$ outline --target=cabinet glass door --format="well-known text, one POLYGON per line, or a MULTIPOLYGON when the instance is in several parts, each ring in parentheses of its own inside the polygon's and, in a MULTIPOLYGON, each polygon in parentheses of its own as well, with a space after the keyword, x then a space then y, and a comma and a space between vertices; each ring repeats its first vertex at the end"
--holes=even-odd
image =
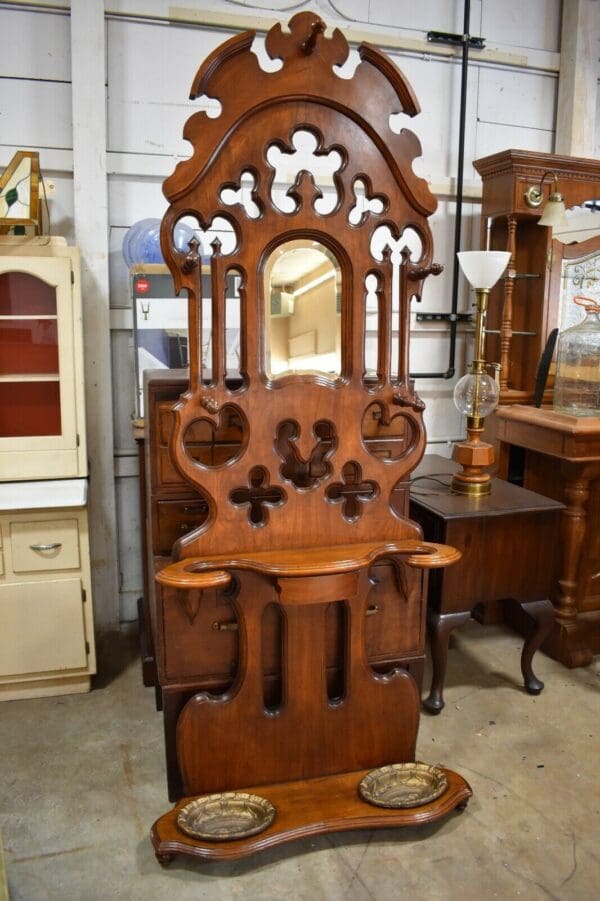
POLYGON ((0 258, 0 448, 5 478, 38 478, 77 475, 77 441, 71 271, 69 258, 43 258, 22 256, 17 259, 0 258))
POLYGON ((5 272, 0 275, 0 438, 61 434, 61 415, 56 288, 33 275, 22 272, 5 272))

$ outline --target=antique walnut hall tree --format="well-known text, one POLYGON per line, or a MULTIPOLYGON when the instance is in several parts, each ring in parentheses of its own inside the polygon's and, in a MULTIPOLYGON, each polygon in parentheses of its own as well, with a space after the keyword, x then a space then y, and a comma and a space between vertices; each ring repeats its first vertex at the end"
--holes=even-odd
MULTIPOLYGON (((324 23, 312 13, 302 13, 267 33, 267 54, 282 63, 278 71, 264 71, 251 49, 254 33, 241 33, 215 50, 197 72, 191 95, 218 99, 220 115, 193 114, 184 128, 194 154, 179 165, 163 187, 170 204, 163 221, 162 248, 177 288, 189 294, 190 384, 171 414, 170 456, 178 471, 207 503, 206 522, 175 542, 172 563, 158 572, 155 636, 167 742, 175 742, 184 798, 153 825, 152 836, 157 858, 165 865, 178 852, 212 860, 237 858, 292 839, 328 831, 409 825, 434 821, 466 803, 472 792, 461 777, 440 766, 444 790, 414 806, 386 807, 362 798, 358 786, 371 769, 414 761, 419 715, 419 687, 410 667, 424 655, 424 591, 427 569, 452 564, 460 555, 453 548, 422 542, 420 528, 408 518, 408 478, 425 450, 422 405, 408 377, 409 306, 430 273, 437 274, 428 219, 437 204, 424 181, 411 171, 420 143, 410 131, 392 132, 391 114, 416 115, 420 109, 409 85, 389 59, 368 44, 359 47, 360 63, 351 78, 338 70, 348 58, 348 45, 340 30, 326 36, 324 23), (239 642, 231 687, 215 696, 191 678, 195 643, 189 640, 201 606, 230 604, 239 642), (191 215, 204 232, 218 216, 231 223, 236 247, 226 254, 218 240, 211 245, 211 334, 203 334, 201 260, 196 240, 183 253, 174 248, 175 223, 191 215), (365 641, 375 593, 395 610, 397 653, 384 673, 371 664, 365 641), (233 274, 238 279, 240 315, 239 373, 227 372, 225 339, 227 327, 226 280, 233 274), (180 817, 198 796, 227 793, 205 805, 209 821, 221 804, 224 828, 207 838, 192 836, 180 817), (258 802, 271 810, 259 833, 238 839, 226 825, 231 795, 248 809, 258 802), (370 367, 365 357, 367 298, 377 315, 376 363, 370 367), (380 227, 388 228, 388 246, 377 255, 372 238, 380 227), (330 191, 320 190, 317 172, 329 174, 330 191), (172 700, 186 689, 186 699, 174 716, 172 700), (201 364, 210 337, 209 364, 201 364), (401 247, 396 260, 389 247, 401 247)), ((216 631, 197 640, 219 640, 216 631)))

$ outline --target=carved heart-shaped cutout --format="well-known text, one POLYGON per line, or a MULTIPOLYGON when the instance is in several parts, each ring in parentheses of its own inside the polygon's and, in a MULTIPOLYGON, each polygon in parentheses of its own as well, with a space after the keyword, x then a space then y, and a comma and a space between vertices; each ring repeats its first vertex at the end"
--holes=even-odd
POLYGON ((217 418, 202 417, 195 419, 187 426, 184 436, 184 443, 188 454, 198 465, 209 468, 220 467, 240 457, 247 443, 248 429, 244 414, 239 408, 232 404, 225 404, 218 412, 212 406, 209 412, 215 412, 217 418))
POLYGON ((362 436, 364 445, 371 455, 385 461, 394 461, 399 459, 403 456, 413 447, 416 436, 415 428, 411 418, 401 413, 390 416, 385 403, 375 402, 367 407, 363 416, 362 425, 362 436))

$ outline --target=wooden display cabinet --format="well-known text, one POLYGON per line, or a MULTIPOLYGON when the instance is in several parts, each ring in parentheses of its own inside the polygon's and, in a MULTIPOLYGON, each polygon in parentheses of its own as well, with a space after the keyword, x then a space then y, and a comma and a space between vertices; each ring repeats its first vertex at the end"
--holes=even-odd
POLYGON ((600 238, 591 226, 582 241, 569 243, 568 231, 558 241, 551 228, 537 224, 554 181, 550 178, 544 182, 544 201, 537 209, 528 205, 525 194, 529 186, 538 186, 545 172, 554 174, 567 209, 600 198, 600 160, 508 150, 474 162, 483 180, 482 213, 482 242, 485 247, 488 226, 490 249, 508 249, 512 256, 505 279, 490 292, 485 358, 500 361, 500 409, 486 420, 486 431, 498 443, 498 475, 566 504, 563 514, 560 571, 552 592, 557 616, 551 633, 543 645, 545 651, 568 666, 587 665, 600 649, 599 615, 598 480, 598 417, 575 417, 552 410, 552 385, 545 391, 542 408, 532 407, 537 367, 549 335, 554 328, 563 330, 576 323, 577 315, 572 299, 578 293, 598 295, 597 272, 600 253, 600 238))
POLYGON ((78 251, 61 238, 27 238, 2 236, 0 244, 0 546, 0 700, 87 691, 95 665, 87 512, 87 461, 85 435, 82 319, 78 251))
MULTIPOLYGON (((559 287, 551 276, 553 265, 552 229, 538 224, 553 184, 552 178, 543 184, 544 200, 538 208, 528 205, 524 194, 530 186, 538 186, 545 172, 555 174, 567 208, 598 199, 600 195, 600 161, 519 150, 507 150, 475 161, 473 165, 482 178, 482 246, 495 250, 509 250, 511 258, 506 275, 490 292, 486 331, 486 359, 500 362, 500 404, 529 404, 533 402, 537 366, 550 332, 559 325, 559 287)), ((551 403, 551 393, 547 392, 545 401, 551 403)))

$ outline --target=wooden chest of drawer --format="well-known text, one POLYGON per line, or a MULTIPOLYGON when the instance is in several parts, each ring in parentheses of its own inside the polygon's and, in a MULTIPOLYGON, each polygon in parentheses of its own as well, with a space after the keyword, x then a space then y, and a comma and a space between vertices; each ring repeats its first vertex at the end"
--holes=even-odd
POLYGON ((207 502, 200 498, 191 496, 187 498, 171 500, 159 500, 155 501, 156 521, 154 532, 153 550, 155 554, 162 556, 170 556, 174 542, 181 537, 201 525, 207 519, 209 508, 207 502))

